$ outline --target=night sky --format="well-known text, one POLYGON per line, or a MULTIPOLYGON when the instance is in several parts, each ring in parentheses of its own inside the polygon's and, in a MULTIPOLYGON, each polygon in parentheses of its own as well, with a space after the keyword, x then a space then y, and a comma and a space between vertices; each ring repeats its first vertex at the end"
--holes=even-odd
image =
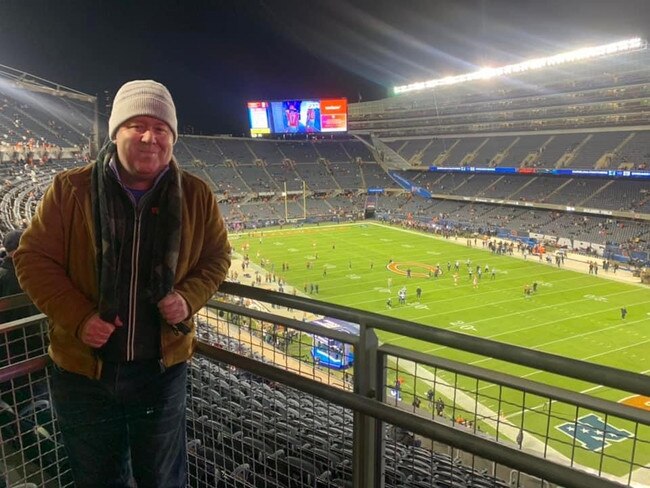
POLYGON ((650 38, 650 0, 433 0, 423 1, 265 0, 183 1, 149 0, 0 0, 0 63, 105 99, 104 92, 114 93, 125 80, 150 77, 167 85, 175 98, 182 131, 209 134, 222 133, 243 134, 247 130, 246 100, 347 96, 351 102, 374 100, 387 96, 394 85, 465 72, 487 65, 496 66, 585 46, 602 44, 637 36, 650 38))

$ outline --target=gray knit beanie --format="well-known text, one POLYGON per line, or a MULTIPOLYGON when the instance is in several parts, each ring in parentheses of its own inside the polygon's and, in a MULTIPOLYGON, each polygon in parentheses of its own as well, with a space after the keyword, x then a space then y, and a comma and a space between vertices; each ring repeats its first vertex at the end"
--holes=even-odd
POLYGON ((171 128, 175 144, 178 137, 176 110, 171 94, 165 86, 153 80, 135 80, 126 83, 119 89, 115 96, 109 121, 109 136, 113 141, 120 125, 132 118, 138 116, 151 116, 164 122, 171 128))

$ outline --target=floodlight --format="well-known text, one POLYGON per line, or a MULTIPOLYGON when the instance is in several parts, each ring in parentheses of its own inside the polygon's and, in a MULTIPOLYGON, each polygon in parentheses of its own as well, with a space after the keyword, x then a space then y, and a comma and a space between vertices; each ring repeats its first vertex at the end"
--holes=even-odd
POLYGON ((538 58, 498 68, 484 68, 474 72, 466 74, 413 83, 408 85, 397 86, 393 88, 395 94, 405 93, 425 89, 471 81, 489 79, 495 77, 539 69, 551 66, 603 56, 647 48, 647 42, 639 37, 599 46, 583 48, 543 58, 538 58))

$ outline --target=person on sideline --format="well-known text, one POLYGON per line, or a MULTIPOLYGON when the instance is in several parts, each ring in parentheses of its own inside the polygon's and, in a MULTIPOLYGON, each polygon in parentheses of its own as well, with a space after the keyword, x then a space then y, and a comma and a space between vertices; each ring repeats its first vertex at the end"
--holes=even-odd
POLYGON ((186 485, 186 396, 187 364, 196 343, 193 316, 211 298, 226 277, 231 261, 227 231, 213 194, 203 181, 180 169, 172 151, 178 137, 176 109, 168 88, 152 80, 138 80, 126 83, 117 91, 109 120, 109 143, 102 148, 95 163, 56 174, 14 256, 19 283, 50 322, 51 385, 53 402, 76 484, 78 488, 111 486, 178 487, 186 485))

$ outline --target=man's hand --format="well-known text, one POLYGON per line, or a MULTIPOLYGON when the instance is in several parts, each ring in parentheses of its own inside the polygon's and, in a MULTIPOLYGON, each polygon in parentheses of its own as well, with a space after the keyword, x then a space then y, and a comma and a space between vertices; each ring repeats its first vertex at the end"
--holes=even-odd
POLYGON ((158 302, 158 308, 163 318, 168 324, 175 325, 187 319, 191 313, 188 305, 184 298, 175 291, 171 292, 158 302))
POLYGON ((98 314, 95 314, 89 318, 82 328, 81 341, 91 347, 98 348, 103 346, 117 327, 121 327, 123 323, 119 317, 116 317, 114 324, 101 319, 98 314))

